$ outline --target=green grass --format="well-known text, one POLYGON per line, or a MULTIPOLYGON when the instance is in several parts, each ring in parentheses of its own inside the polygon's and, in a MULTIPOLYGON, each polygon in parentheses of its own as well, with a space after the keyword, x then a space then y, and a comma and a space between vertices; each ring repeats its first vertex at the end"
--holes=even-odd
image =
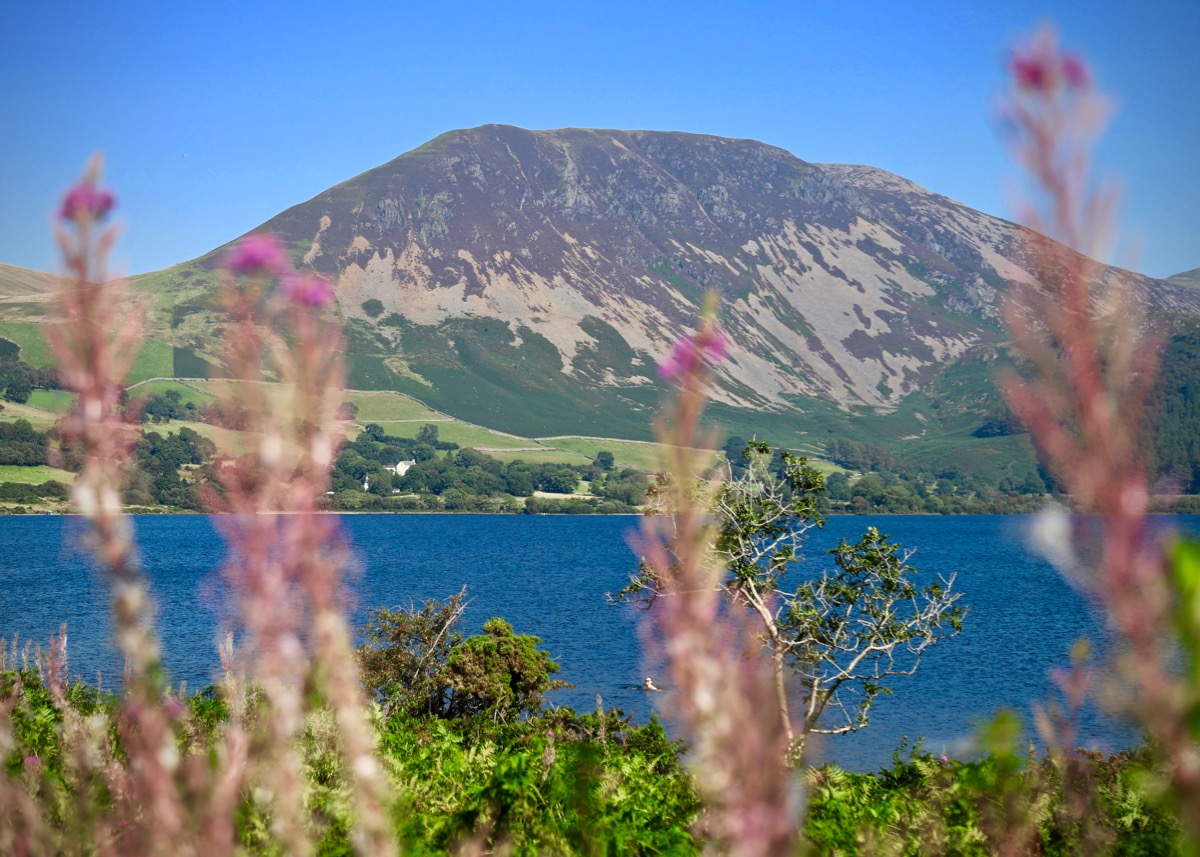
POLYGON ((0 482, 9 482, 27 484, 40 484, 54 480, 69 484, 73 483, 76 474, 44 465, 29 466, 7 465, 0 465, 0 482))
POLYGON ((17 344, 21 348, 20 359, 36 367, 47 367, 56 365, 53 355, 45 341, 38 324, 26 322, 0 322, 0 336, 17 344))
MULTIPOLYGON (((25 322, 0 322, 0 337, 11 340, 20 346, 20 359, 36 367, 56 366, 56 361, 37 324, 25 322)), ((173 374, 174 354, 173 347, 167 343, 155 340, 148 340, 143 343, 129 375, 128 382, 132 383, 154 377, 169 377, 173 374)))
POLYGON ((913 465, 928 467, 936 472, 945 468, 955 467, 993 484, 1006 476, 1024 477, 1036 472, 1036 459, 1029 436, 1025 434, 990 438, 974 438, 965 428, 945 435, 915 439, 894 447, 894 452, 913 465))
POLYGON ((824 459, 814 457, 810 455, 806 455, 808 465, 826 477, 835 472, 849 473, 850 471, 835 463, 824 459))
POLYGON ((128 389, 132 398, 144 398, 154 394, 162 395, 169 390, 177 390, 180 394, 182 404, 193 403, 199 405, 213 402, 215 398, 211 393, 203 392, 188 384, 171 380, 152 380, 136 384, 128 389))
POLYGON ((0 412, 0 421, 10 422, 19 419, 26 419, 32 427, 40 431, 44 431, 52 427, 58 418, 58 414, 41 408, 26 404, 19 404, 11 402, 3 402, 0 412))
POLYGON ((65 413, 73 407, 77 394, 61 390, 34 390, 30 396, 27 404, 57 413, 65 413))
POLYGON ((600 451, 608 451, 612 453, 617 467, 630 467, 638 469, 656 471, 662 466, 658 443, 643 443, 610 439, 559 437, 539 438, 542 443, 574 452, 589 460, 593 460, 600 451))
POLYGON ((488 451, 487 455, 505 462, 520 460, 530 464, 559 463, 570 465, 588 464, 592 460, 584 456, 567 450, 546 448, 538 450, 504 450, 488 451))
POLYGON ((362 423, 366 423, 390 420, 440 420, 446 418, 418 401, 393 392, 377 392, 347 391, 347 399, 359 409, 355 420, 362 423))
POLYGON ((170 344, 155 340, 147 340, 143 344, 128 375, 127 383, 135 383, 152 378, 169 378, 174 375, 174 348, 170 344))
MULTIPOLYGON (((513 450, 528 447, 541 447, 537 441, 530 439, 513 437, 455 421, 432 422, 438 428, 439 440, 456 443, 463 447, 513 450)), ((405 422, 403 423, 382 423, 385 433, 397 437, 415 438, 423 422, 405 422)))

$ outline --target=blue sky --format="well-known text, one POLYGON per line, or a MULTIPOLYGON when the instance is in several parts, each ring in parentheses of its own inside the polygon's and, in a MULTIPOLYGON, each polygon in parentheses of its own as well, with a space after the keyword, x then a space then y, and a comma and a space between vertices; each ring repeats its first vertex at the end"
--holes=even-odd
POLYGON ((449 129, 499 122, 532 128, 597 127, 681 130, 758 139, 810 161, 863 163, 885 168, 984 211, 1007 217, 1014 172, 996 136, 994 114, 1007 48, 1042 21, 1055 21, 1066 45, 1087 54, 1120 109, 1099 151, 1099 167, 1123 186, 1122 244, 1112 259, 1158 277, 1200 266, 1200 115, 1199 8, 1194 0, 1101 4, 1094 2, 761 2, 494 2, 218 3, 38 3, 15 0, 0 27, 0 261, 47 270, 57 269, 49 227, 56 199, 94 150, 104 151, 126 233, 115 257, 128 274, 156 269, 200 255, 340 181, 381 164, 449 129))

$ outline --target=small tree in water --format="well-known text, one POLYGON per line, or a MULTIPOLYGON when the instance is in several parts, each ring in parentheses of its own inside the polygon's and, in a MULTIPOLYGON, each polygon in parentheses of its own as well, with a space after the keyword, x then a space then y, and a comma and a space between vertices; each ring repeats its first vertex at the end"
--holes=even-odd
MULTIPOLYGON (((844 540, 831 552, 838 570, 792 587, 785 580, 809 530, 825 523, 817 508, 817 499, 824 490, 824 478, 802 458, 782 452, 782 473, 771 473, 772 450, 766 443, 750 442, 743 454, 747 469, 720 489, 714 504, 717 550, 726 566, 718 587, 732 602, 748 608, 762 625, 762 641, 771 654, 778 708, 794 760, 802 757, 809 734, 842 734, 868 725, 870 708, 879 693, 892 693, 892 678, 915 673, 927 648, 960 632, 965 609, 957 604, 961 594, 952 591, 953 577, 919 588, 907 553, 872 526, 855 544, 844 540), (798 687, 789 688, 787 673, 794 675, 798 687), (793 715, 792 702, 798 696, 800 709, 793 715)), ((661 576, 645 561, 616 600, 633 600, 646 608, 660 595, 670 595, 661 576)))

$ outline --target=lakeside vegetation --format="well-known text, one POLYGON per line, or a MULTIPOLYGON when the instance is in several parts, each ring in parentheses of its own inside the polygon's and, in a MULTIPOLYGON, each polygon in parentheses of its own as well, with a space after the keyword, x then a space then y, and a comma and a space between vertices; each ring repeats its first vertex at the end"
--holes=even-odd
MULTIPOLYGON (((457 855, 472 843, 514 854, 705 854, 705 812, 687 763, 689 745, 670 738, 657 718, 638 726, 623 711, 599 704, 593 712, 580 712, 544 701, 558 675, 571 676, 536 646, 538 641, 493 618, 479 635, 465 638, 456 631, 454 598, 404 611, 376 610, 359 653, 364 680, 377 696, 371 719, 377 751, 394 793, 387 822, 404 854, 457 855)), ((830 764, 800 773, 808 804, 802 831, 803 853, 815 855, 870 853, 989 855, 1005 852, 1019 823, 1023 853, 1161 855, 1184 854, 1180 826, 1146 784, 1164 776, 1159 763, 1147 747, 1111 755, 1079 750, 1066 774, 1053 758, 1033 756, 1018 743, 1015 719, 1004 714, 983 733, 982 755, 968 761, 935 756, 918 746, 897 748, 892 763, 873 773, 850 773, 830 764), (1080 822, 1072 805, 1084 796, 1083 783, 1090 787, 1087 822, 1080 822)), ((95 773, 82 780, 72 762, 71 729, 85 722, 116 737, 105 751, 109 765, 128 752, 121 737, 121 696, 76 681, 58 684, 34 655, 0 650, 0 698, 17 700, 10 712, 14 742, 4 757, 5 771, 64 807, 90 792, 104 809, 104 781, 95 773)), ((334 856, 354 852, 355 809, 332 710, 319 705, 305 719, 299 742, 313 854, 334 856)), ((227 688, 214 685, 192 692, 166 690, 182 712, 173 733, 180 757, 191 765, 219 751, 219 736, 231 723, 227 688)), ((232 834, 241 853, 273 853, 270 811, 248 794, 239 801, 232 834)), ((268 711, 260 691, 252 691, 248 725, 267 727, 268 711)), ((65 678, 69 665, 64 658, 52 662, 65 678)))
MULTIPOLYGON (((645 489, 663 458, 658 443, 599 438, 519 438, 459 422, 395 392, 350 391, 346 395, 349 439, 338 459, 344 465, 357 459, 345 453, 353 449, 368 462, 340 467, 328 505, 332 510, 398 512, 631 513, 644 506, 644 492, 615 491, 613 479, 595 461, 607 452, 624 481, 635 479, 645 489), (534 480, 529 490, 522 479, 502 484, 480 476, 479 467, 493 475, 524 470, 534 480), (424 465, 408 480, 394 476, 394 466, 404 459, 424 465), (422 480, 436 458, 444 478, 422 480), (433 432, 434 445, 418 440, 422 432, 433 432)), ((998 514, 1035 512, 1058 492, 1044 470, 989 481, 973 470, 948 462, 926 464, 897 455, 881 444, 831 439, 809 463, 828 478, 821 511, 828 514, 998 514)), ((134 384, 123 396, 125 410, 143 425, 146 454, 137 459, 163 490, 139 490, 125 497, 129 506, 166 511, 198 511, 204 486, 214 484, 211 450, 176 461, 177 480, 165 478, 157 446, 167 437, 201 435, 227 449, 247 448, 248 436, 220 410, 218 392, 229 385, 205 380, 159 379, 134 384)), ((1192 390, 1200 388, 1200 362, 1188 356, 1198 347, 1195 331, 1176 335, 1153 394, 1151 413, 1156 430, 1143 435, 1146 455, 1157 464, 1165 484, 1177 486, 1182 493, 1155 498, 1156 511, 1190 513, 1200 510, 1200 495, 1196 495, 1200 453, 1192 390)), ((52 481, 70 486, 71 469, 48 466, 57 421, 73 404, 70 392, 40 386, 26 392, 21 385, 0 407, 0 482, 40 485, 52 481), (7 436, 34 431, 24 442, 9 444, 7 436), (20 454, 18 443, 35 443, 20 454)), ((998 411, 974 432, 981 437, 1006 439, 1026 435, 1024 427, 1007 410, 998 411)), ((27 512, 62 511, 59 495, 51 490, 40 495, 23 493, 19 504, 27 512)), ((746 440, 734 435, 719 452, 735 474, 740 471, 746 440)), ((0 511, 14 511, 16 501, 2 494, 0 511)), ((57 385, 53 374, 43 374, 41 383, 57 385)), ((777 454, 774 470, 782 468, 777 454)))

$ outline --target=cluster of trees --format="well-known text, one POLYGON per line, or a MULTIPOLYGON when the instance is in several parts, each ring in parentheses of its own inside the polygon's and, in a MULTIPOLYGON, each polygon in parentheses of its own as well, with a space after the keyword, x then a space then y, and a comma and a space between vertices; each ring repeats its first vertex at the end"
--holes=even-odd
POLYGON ((1157 376, 1149 394, 1147 405, 1146 429, 1143 433, 1141 447, 1151 472, 1166 480, 1173 489, 1185 494, 1200 494, 1200 369, 1200 329, 1192 329, 1178 333, 1170 339, 1163 353, 1157 376))
MULTIPOLYGON (((391 437, 373 423, 341 450, 332 472, 333 507, 339 509, 376 509, 384 511, 457 511, 589 514, 632 512, 644 499, 649 480, 647 474, 630 468, 616 469, 610 453, 600 455, 594 464, 570 466, 549 463, 503 462, 484 453, 439 440, 437 425, 423 425, 416 438, 391 437), (581 480, 589 480, 592 494, 566 499, 533 498, 534 492, 573 494, 581 480), (388 469, 405 460, 417 463, 400 477, 388 469)), ((202 511, 201 485, 208 484, 221 491, 213 470, 216 445, 186 425, 177 432, 142 431, 133 452, 135 463, 123 499, 136 507, 158 505, 191 511, 202 511)), ((27 420, 0 423, 0 464, 37 465, 48 463, 49 448, 55 440, 53 433, 36 431, 27 420)), ((196 418, 199 410, 182 402, 177 390, 149 396, 138 412, 144 422, 196 418)), ((54 487, 41 494, 29 488, 12 489, 0 499, 35 503, 40 497, 59 498, 54 487)), ((78 470, 81 462, 71 444, 59 442, 56 463, 69 470, 78 470)))
POLYGON ((440 440, 436 424, 422 425, 415 438, 391 437, 378 424, 368 424, 358 438, 342 447, 332 472, 333 505, 342 509, 490 511, 559 512, 563 513, 628 512, 643 501, 649 480, 645 474, 629 468, 617 470, 611 453, 601 453, 592 464, 570 466, 559 463, 532 463, 517 459, 508 463, 482 452, 440 440), (566 499, 534 498, 535 492, 573 495, 582 479, 589 482, 592 495, 566 499), (396 463, 414 461, 402 475, 392 471, 396 463), (518 498, 528 498, 524 504, 514 502, 518 498))
POLYGON ((181 477, 181 470, 198 468, 211 464, 216 448, 214 443, 190 428, 184 427, 177 433, 142 432, 134 449, 136 464, 125 491, 125 502, 132 505, 162 505, 192 511, 200 511, 204 508, 200 494, 200 483, 212 481, 210 474, 186 481, 181 477))
POLYGON ((379 608, 370 612, 367 623, 360 630, 365 641, 357 651, 363 684, 383 705, 385 712, 452 719, 483 714, 495 720, 509 721, 534 714, 541 708, 545 694, 568 684, 551 678, 561 667, 539 646, 539 637, 515 633, 508 622, 496 616, 484 623, 482 634, 464 638, 460 625, 468 604, 466 587, 443 602, 432 598, 418 608, 379 608))
POLYGON ((34 484, 7 482, 0 482, 0 501, 35 504, 44 499, 48 499, 60 501, 67 499, 69 492, 68 486, 56 480, 51 480, 44 483, 34 484))
MULTIPOLYGON (((825 478, 825 491, 817 501, 820 513, 972 514, 1032 512, 1041 507, 1049 487, 1040 472, 1023 477, 1007 476, 994 484, 953 464, 935 468, 910 466, 896 457, 883 445, 838 439, 826 443, 825 457, 854 473, 836 472, 825 478)), ((742 478, 750 463, 744 452, 748 443, 735 435, 722 447, 733 478, 742 478)), ((785 453, 775 449, 767 467, 768 472, 781 479, 786 477, 785 453)))
POLYGON ((59 389, 58 370, 44 367, 36 368, 18 358, 16 351, 10 349, 5 353, 0 355, 0 387, 6 400, 22 404, 27 402, 34 389, 59 389))
POLYGON ((1032 512, 1043 506, 1046 489, 1041 477, 1032 475, 1025 478, 1005 477, 998 487, 988 484, 952 465, 937 471, 927 471, 879 473, 869 472, 857 477, 838 472, 827 477, 824 511, 857 513, 880 513, 983 514, 1032 512))
MULTIPOLYGON (((857 477, 835 472, 827 480, 827 495, 833 510, 860 513, 873 512, 896 513, 1003 513, 1033 511, 1040 507, 1049 488, 1040 473, 1023 476, 1005 476, 996 484, 954 465, 931 468, 907 466, 882 445, 844 440, 832 440, 826 444, 826 456, 839 465, 863 474, 857 477)), ((997 436, 1021 430, 1010 412, 996 412, 976 435, 997 436)))
POLYGON ((10 423, 0 423, 0 465, 21 465, 26 466, 46 464, 50 439, 47 433, 35 430, 27 420, 18 419, 10 423))
POLYGON ((849 469, 864 472, 878 472, 891 473, 901 469, 897 460, 886 447, 877 444, 837 439, 827 441, 825 449, 826 457, 833 462, 849 469))
MULTIPOLYGON (((160 423, 176 420, 216 422, 213 409, 197 405, 193 402, 183 402, 180 390, 169 389, 161 393, 152 393, 145 397, 137 399, 135 413, 138 420, 143 423, 151 422, 160 423)), ((126 412, 131 413, 128 404, 129 400, 126 396, 126 412)))

